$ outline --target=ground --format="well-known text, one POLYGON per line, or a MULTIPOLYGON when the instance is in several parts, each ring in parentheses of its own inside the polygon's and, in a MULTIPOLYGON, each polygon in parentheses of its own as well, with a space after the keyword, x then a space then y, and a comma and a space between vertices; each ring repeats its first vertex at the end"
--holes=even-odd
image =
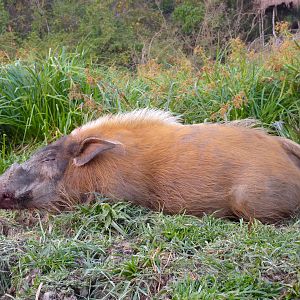
POLYGON ((1 300, 16 299, 62 299, 66 300, 83 299, 266 299, 300 299, 300 221, 296 219, 275 225, 264 225, 257 221, 250 224, 242 221, 237 222, 217 219, 212 216, 206 216, 199 218, 183 215, 169 216, 153 212, 124 203, 111 204, 100 198, 96 204, 76 208, 74 212, 67 212, 57 215, 38 212, 0 212, 0 245, 1 257, 0 290, 1 300))

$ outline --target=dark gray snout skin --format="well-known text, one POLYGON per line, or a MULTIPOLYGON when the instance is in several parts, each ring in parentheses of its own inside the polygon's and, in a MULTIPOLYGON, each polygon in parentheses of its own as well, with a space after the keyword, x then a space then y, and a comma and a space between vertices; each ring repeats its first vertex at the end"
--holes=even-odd
POLYGON ((8 209, 18 208, 19 204, 15 201, 14 196, 14 194, 8 187, 12 177, 13 177, 17 170, 19 169, 21 170, 20 166, 18 163, 14 163, 0 178, 0 204, 1 208, 8 209))
POLYGON ((54 203, 60 200, 59 191, 63 176, 69 162, 68 156, 65 154, 63 146, 65 138, 61 138, 60 140, 41 149, 28 160, 22 164, 13 164, 0 178, 0 209, 6 209, 43 208, 48 209, 54 203))

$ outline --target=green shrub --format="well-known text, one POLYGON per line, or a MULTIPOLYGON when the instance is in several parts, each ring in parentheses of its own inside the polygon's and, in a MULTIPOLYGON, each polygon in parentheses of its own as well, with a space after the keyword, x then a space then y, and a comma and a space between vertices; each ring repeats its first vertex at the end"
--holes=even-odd
POLYGON ((181 27, 183 32, 186 33, 190 34, 195 30, 197 29, 201 21, 203 20, 204 16, 204 9, 202 1, 199 3, 197 0, 195 4, 193 1, 185 1, 185 2, 175 8, 173 15, 174 20, 178 22, 179 23, 181 27))

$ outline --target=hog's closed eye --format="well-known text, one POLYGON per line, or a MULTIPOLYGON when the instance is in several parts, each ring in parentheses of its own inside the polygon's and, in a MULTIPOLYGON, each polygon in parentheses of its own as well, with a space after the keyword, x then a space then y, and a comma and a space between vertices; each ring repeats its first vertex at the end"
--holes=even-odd
POLYGON ((55 159, 55 157, 48 157, 46 158, 45 158, 41 161, 43 162, 47 162, 56 160, 55 159))

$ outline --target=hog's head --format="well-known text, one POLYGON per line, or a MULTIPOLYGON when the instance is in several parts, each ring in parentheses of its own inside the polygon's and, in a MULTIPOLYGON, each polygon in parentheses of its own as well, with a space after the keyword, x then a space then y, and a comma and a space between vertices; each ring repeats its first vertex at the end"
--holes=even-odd
POLYGON ((54 208, 59 209, 65 207, 67 203, 82 202, 87 198, 86 192, 96 192, 97 188, 93 185, 84 184, 85 178, 90 183, 92 182, 93 172, 92 164, 97 164, 97 160, 101 159, 102 153, 115 147, 115 143, 94 137, 90 137, 86 138, 82 141, 76 141, 70 136, 66 136, 36 152, 30 159, 21 164, 14 163, 0 178, 0 208, 9 209, 15 209, 34 208, 50 210, 54 208))

